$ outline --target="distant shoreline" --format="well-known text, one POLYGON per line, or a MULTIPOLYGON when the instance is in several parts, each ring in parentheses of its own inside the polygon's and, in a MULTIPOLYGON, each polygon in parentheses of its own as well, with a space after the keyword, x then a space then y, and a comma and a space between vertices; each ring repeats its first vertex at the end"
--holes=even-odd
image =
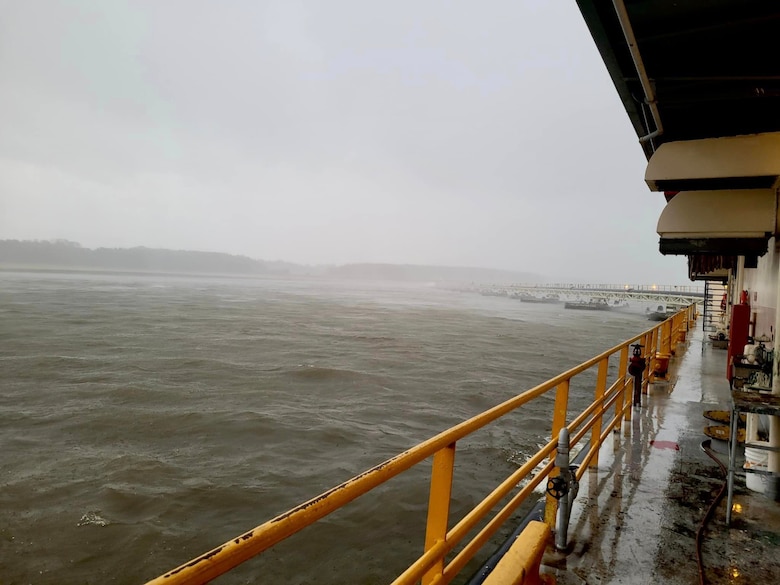
POLYGON ((293 281, 349 282, 380 283, 384 282, 410 286, 415 285, 420 286, 433 284, 438 285, 461 285, 465 283, 417 280, 402 280, 346 277, 328 274, 300 274, 278 273, 250 274, 224 273, 197 273, 162 271, 147 271, 69 267, 51 267, 0 265, 0 273, 58 274, 91 275, 154 277, 169 277, 199 279, 261 280, 266 281, 282 280, 293 281))
POLYGON ((60 273, 130 276, 170 276, 181 277, 247 279, 254 279, 267 280, 283 278, 288 279, 311 278, 318 278, 311 276, 304 276, 281 273, 248 274, 232 273, 208 273, 165 271, 147 271, 112 269, 105 269, 85 267, 55 266, 29 266, 6 264, 0 264, 0 272, 35 273, 55 274, 60 273))
POLYGON ((351 263, 339 265, 304 265, 281 261, 264 261, 244 256, 215 252, 136 247, 132 248, 85 248, 78 243, 65 240, 42 241, 0 240, 0 270, 46 273, 71 272, 91 274, 138 275, 159 275, 220 278, 291 278, 295 279, 304 278, 346 281, 372 281, 422 283, 449 283, 454 284, 483 283, 502 284, 543 282, 543 278, 537 274, 489 268, 454 266, 378 263, 351 263))

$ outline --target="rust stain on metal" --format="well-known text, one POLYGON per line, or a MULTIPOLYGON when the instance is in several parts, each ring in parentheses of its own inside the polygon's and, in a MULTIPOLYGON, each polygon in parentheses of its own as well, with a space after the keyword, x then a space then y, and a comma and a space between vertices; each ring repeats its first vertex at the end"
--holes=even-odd
POLYGON ((253 537, 253 531, 251 531, 245 534, 240 537, 239 536, 240 540, 245 541, 253 537))
POLYGON ((218 554, 223 550, 224 546, 222 546, 207 553, 199 557, 194 559, 188 563, 177 568, 165 574, 163 578, 167 578, 175 575, 185 569, 190 568, 210 559, 214 556, 218 554))
POLYGON ((288 518, 298 512, 300 512, 328 498, 333 494, 346 489, 361 479, 375 472, 383 469, 396 460, 401 458, 403 454, 384 462, 352 478, 346 482, 327 491, 319 496, 300 505, 271 520, 272 523, 277 523, 288 518))
POLYGON ((253 537, 254 533, 254 530, 252 530, 239 536, 234 539, 233 538, 233 543, 237 545, 241 543, 243 541, 245 541, 253 537))

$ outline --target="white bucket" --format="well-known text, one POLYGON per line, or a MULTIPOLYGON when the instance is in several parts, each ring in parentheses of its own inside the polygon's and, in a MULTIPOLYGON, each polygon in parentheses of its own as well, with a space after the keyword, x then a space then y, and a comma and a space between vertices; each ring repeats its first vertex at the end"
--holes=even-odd
MULTIPOLYGON (((753 469, 760 472, 768 472, 768 451, 750 446, 751 444, 769 446, 768 442, 757 441, 759 442, 746 443, 745 450, 745 458, 744 469, 753 469)), ((746 487, 751 490, 760 493, 765 493, 768 477, 762 473, 752 473, 748 472, 746 475, 746 487)))

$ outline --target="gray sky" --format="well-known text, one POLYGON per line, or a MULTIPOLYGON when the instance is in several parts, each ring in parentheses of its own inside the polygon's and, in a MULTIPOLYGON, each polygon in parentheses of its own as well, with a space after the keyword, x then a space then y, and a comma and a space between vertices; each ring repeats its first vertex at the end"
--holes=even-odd
POLYGON ((555 277, 606 282, 686 282, 684 260, 659 255, 655 225, 665 200, 643 185, 645 158, 574 0, 437 1, 297 0, 186 0, 110 1, 0 0, 0 238, 76 240, 86 246, 145 246, 218 251, 304 263, 379 262, 476 266, 532 271, 555 277))

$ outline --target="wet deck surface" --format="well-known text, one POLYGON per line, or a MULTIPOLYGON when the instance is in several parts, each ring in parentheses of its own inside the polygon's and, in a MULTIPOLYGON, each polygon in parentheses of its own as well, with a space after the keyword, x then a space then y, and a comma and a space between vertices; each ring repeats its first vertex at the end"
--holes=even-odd
MULTIPOLYGON (((703 418, 703 410, 730 408, 728 383, 725 377, 726 352, 702 343, 701 331, 695 332, 686 350, 678 353, 671 374, 675 384, 655 385, 643 399, 643 405, 614 437, 613 449, 607 443, 601 451, 599 467, 584 474, 569 530, 569 550, 565 553, 547 552, 543 572, 555 575, 557 584, 699 584, 695 536, 709 506, 725 483, 725 473, 702 451, 703 427, 713 423, 703 418)), ((707 524, 702 543, 705 584, 748 584, 777 583, 780 579, 780 504, 746 488, 740 460, 735 483, 734 509, 731 528, 725 526, 726 500, 724 496, 707 524)), ((726 443, 713 440, 724 464, 728 465, 726 443)))

